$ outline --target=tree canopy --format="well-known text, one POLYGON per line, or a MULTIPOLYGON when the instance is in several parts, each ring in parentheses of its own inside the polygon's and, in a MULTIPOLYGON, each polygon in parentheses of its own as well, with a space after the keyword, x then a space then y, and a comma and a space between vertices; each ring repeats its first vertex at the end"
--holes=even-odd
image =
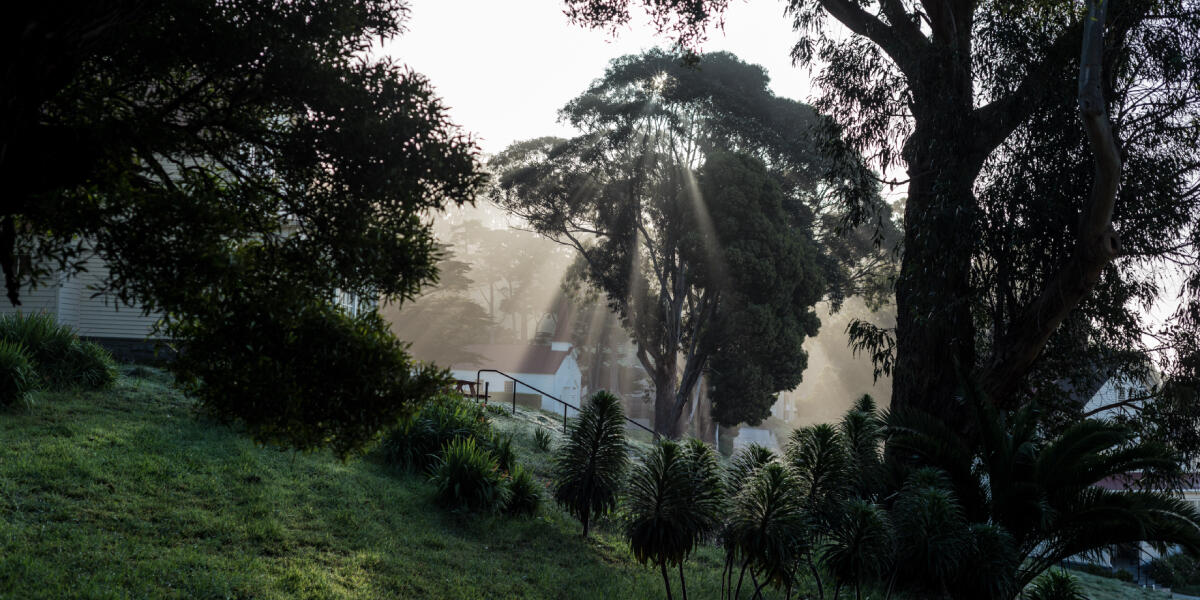
MULTIPOLYGON (((99 255, 109 265, 102 287, 129 304, 166 314, 168 333, 198 335, 237 323, 281 336, 275 348, 287 348, 287 334, 303 314, 334 318, 305 301, 272 303, 272 297, 294 298, 295 292, 330 305, 339 294, 407 299, 437 276, 428 213, 447 204, 469 202, 484 181, 473 142, 453 126, 426 79, 391 61, 364 58, 375 42, 403 32, 406 4, 396 0, 347 2, 301 1, 114 0, 82 3, 28 3, 13 7, 4 21, 3 113, 0 129, 0 176, 7 198, 0 208, 0 257, 10 301, 18 304, 21 286, 44 283, 51 269, 73 275, 90 255, 99 255), (254 290, 261 318, 244 319, 241 290, 254 290)), ((335 318, 322 325, 342 329, 352 326, 335 318)), ((252 403, 232 403, 232 416, 252 403)), ((379 351, 402 359, 390 346, 379 351)))
POLYGON ((811 308, 826 293, 828 280, 836 280, 844 289, 862 283, 850 274, 853 263, 819 251, 813 234, 819 227, 813 209, 829 196, 857 189, 823 185, 833 171, 859 168, 829 159, 814 134, 822 120, 810 107, 771 95, 764 71, 727 54, 706 55, 703 69, 689 69, 667 52, 653 51, 615 60, 603 78, 564 108, 561 115, 583 132, 571 140, 541 138, 512 145, 489 164, 500 174, 497 201, 540 232, 575 249, 585 260, 587 281, 603 291, 637 344, 637 357, 656 384, 656 428, 672 436, 701 374, 710 372, 716 419, 724 423, 759 422, 768 415, 778 391, 796 386, 805 366, 803 339, 816 333, 818 322, 811 308))
MULTIPOLYGON (((858 339, 894 370, 893 403, 951 412, 965 379, 979 379, 992 400, 1010 408, 1061 385, 1060 378, 1114 367, 1129 368, 1149 353, 1174 381, 1195 381, 1189 343, 1196 328, 1197 217, 1200 120, 1200 7, 1192 0, 994 2, 907 0, 790 0, 786 9, 798 34, 792 58, 816 69, 821 94, 814 106, 833 116, 847 145, 866 154, 876 169, 907 168, 908 195, 903 222, 902 265, 895 288, 899 322, 894 332, 860 327, 858 339), (1168 298, 1179 280, 1186 280, 1187 303, 1165 329, 1146 315, 1146 307, 1168 298), (849 30, 849 35, 834 34, 833 20, 849 30)), ((693 49, 727 2, 642 2, 661 30, 673 32, 684 47, 693 49)), ((585 25, 607 27, 630 18, 628 0, 568 0, 567 13, 585 25)), ((855 224, 870 211, 845 210, 855 224)))

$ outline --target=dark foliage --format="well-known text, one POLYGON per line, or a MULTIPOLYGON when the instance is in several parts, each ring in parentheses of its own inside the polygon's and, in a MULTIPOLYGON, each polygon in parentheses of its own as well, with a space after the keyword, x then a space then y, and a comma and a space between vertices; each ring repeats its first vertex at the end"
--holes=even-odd
POLYGON ((584 404, 577 420, 570 425, 566 441, 559 448, 554 459, 554 496, 556 501, 582 522, 584 537, 588 533, 591 517, 605 513, 615 507, 628 462, 623 413, 619 398, 607 392, 599 391, 584 404))
MULTIPOLYGON (((374 311, 353 318, 333 302, 313 298, 290 282, 265 280, 231 283, 229 287, 212 289, 203 295, 211 300, 189 318, 173 317, 168 329, 177 339, 186 340, 186 349, 171 365, 179 380, 200 402, 205 409, 219 419, 242 423, 256 441, 305 451, 327 447, 343 458, 362 450, 384 430, 395 425, 422 402, 437 395, 446 384, 446 373, 432 366, 413 366, 402 342, 397 340, 374 311)), ((253 265, 254 252, 238 255, 253 265)))
POLYGON ((430 395, 439 378, 431 368, 414 365, 372 317, 342 318, 327 304, 340 295, 401 301, 437 277, 428 212, 471 200, 484 181, 472 141, 454 127, 426 79, 398 64, 365 58, 373 44, 401 33, 407 5, 399 0, 366 0, 357 2, 242 0, 114 0, 99 3, 24 3, 5 14, 3 72, 0 177, 8 191, 0 213, 0 259, 13 303, 20 285, 46 280, 52 269, 73 275, 94 254, 108 264, 101 286, 127 304, 168 314, 168 332, 196 354, 179 371, 220 418, 245 422, 260 441, 307 449, 330 445, 341 455, 360 447, 382 427, 393 423, 413 399, 430 395), (248 246, 258 249, 252 265, 243 260, 248 246), (28 256, 30 269, 16 269, 17 256, 28 256))

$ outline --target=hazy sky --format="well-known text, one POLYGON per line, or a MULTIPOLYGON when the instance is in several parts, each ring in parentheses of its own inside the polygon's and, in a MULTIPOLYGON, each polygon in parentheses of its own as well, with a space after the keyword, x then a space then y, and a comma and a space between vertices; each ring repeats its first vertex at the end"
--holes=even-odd
MULTIPOLYGON (((513 141, 546 135, 570 135, 572 130, 557 123, 557 110, 601 76, 610 59, 671 43, 665 38, 655 37, 643 14, 614 38, 604 32, 571 25, 562 13, 562 0, 412 0, 407 34, 386 43, 381 51, 427 76, 448 106, 454 122, 476 135, 484 152, 496 153, 513 141)), ((791 67, 789 52, 796 37, 783 13, 783 3, 765 0, 750 3, 734 0, 728 13, 724 32, 713 31, 702 49, 706 51, 727 50, 744 60, 764 66, 770 75, 774 93, 804 101, 809 97, 808 70, 791 67)))

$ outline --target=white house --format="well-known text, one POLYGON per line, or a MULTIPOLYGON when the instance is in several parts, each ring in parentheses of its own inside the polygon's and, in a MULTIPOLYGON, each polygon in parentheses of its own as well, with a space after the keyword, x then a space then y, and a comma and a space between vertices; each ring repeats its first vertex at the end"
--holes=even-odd
MULTIPOLYGON (((564 406, 548 396, 553 396, 573 406, 580 407, 581 373, 571 342, 555 341, 548 345, 512 344, 485 344, 468 346, 465 350, 477 356, 478 360, 456 364, 450 370, 457 380, 479 382, 478 393, 482 394, 486 387, 493 402, 510 402, 514 392, 518 395, 518 402, 530 403, 544 410, 561 414, 564 406), (481 369, 499 371, 519 381, 494 372, 479 373, 481 369)), ((568 416, 576 415, 576 410, 567 409, 568 416)))
POLYGON ((74 327, 81 337, 98 343, 110 350, 120 360, 150 360, 155 358, 156 347, 161 337, 153 335, 154 326, 161 315, 155 313, 145 314, 140 308, 127 305, 107 294, 97 295, 96 290, 108 275, 108 266, 101 258, 93 256, 84 263, 85 271, 70 277, 60 274, 53 275, 35 290, 25 285, 20 291, 21 305, 14 307, 6 299, 0 302, 0 315, 48 313, 60 323, 74 327))
MULTIPOLYGON (((129 306, 108 293, 97 294, 108 274, 107 262, 94 254, 83 263, 84 270, 70 277, 60 273, 53 274, 35 290, 23 285, 20 291, 21 305, 14 307, 6 298, 0 301, 0 316, 18 313, 29 314, 46 313, 52 315, 59 323, 73 327, 81 338, 96 342, 107 349, 120 361, 133 362, 155 361, 169 358, 169 352, 163 343, 165 338, 154 333, 155 325, 161 316, 158 312, 144 312, 141 307, 129 306)), ((335 300, 353 315, 374 308, 373 298, 365 300, 340 292, 335 300)))

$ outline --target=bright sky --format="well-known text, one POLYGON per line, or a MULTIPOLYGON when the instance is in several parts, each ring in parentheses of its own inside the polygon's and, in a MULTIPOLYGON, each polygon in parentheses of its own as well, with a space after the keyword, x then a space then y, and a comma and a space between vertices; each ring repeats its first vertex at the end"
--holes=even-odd
MULTIPOLYGON (((504 149, 510 142, 546 135, 571 136, 570 128, 557 123, 557 110, 602 75, 610 59, 671 43, 668 39, 656 36, 642 13, 635 13, 635 24, 621 30, 615 39, 606 33, 571 25, 563 13, 562 0, 412 0, 408 33, 385 44, 381 51, 428 77, 449 108, 453 121, 476 136, 482 149, 490 154, 504 149)), ((734 0, 727 14, 724 32, 711 31, 704 51, 728 50, 745 61, 765 66, 771 78, 774 93, 806 102, 809 98, 808 70, 792 67, 789 54, 796 37, 783 13, 783 2, 734 0)))

